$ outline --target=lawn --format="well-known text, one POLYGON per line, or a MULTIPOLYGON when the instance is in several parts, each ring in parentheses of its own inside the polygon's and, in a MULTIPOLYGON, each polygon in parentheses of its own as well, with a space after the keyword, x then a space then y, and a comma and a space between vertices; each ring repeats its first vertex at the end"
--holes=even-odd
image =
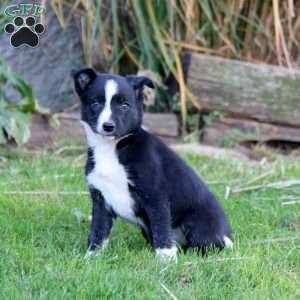
POLYGON ((235 241, 233 249, 227 249, 220 253, 210 253, 208 257, 203 258, 195 253, 179 254, 178 263, 163 263, 156 258, 152 249, 146 243, 136 227, 119 220, 114 228, 109 246, 99 257, 91 260, 84 259, 89 225, 88 217, 91 207, 89 196, 82 192, 87 192, 83 171, 83 157, 79 156, 80 150, 68 151, 67 150, 37 155, 22 153, 9 153, 5 150, 0 150, 0 155, 7 159, 0 162, 0 237, 0 299, 172 299, 172 294, 179 299, 300 299, 300 204, 284 203, 288 201, 300 200, 300 186, 286 187, 281 189, 269 188, 237 193, 228 193, 228 186, 231 190, 240 187, 258 185, 289 179, 300 179, 300 164, 290 160, 279 159, 271 163, 261 164, 248 164, 232 160, 220 160, 188 154, 182 156, 208 182, 212 190, 218 195, 230 218, 234 233, 235 241), (36 194, 24 193, 26 191, 44 191, 36 194), (62 191, 72 193, 68 194, 57 193, 62 191))

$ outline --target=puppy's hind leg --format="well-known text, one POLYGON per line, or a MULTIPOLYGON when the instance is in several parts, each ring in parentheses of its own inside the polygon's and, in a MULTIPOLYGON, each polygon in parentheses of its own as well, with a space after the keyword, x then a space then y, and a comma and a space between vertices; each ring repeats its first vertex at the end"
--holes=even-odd
POLYGON ((174 240, 173 240, 171 224, 171 215, 170 210, 168 206, 163 205, 164 201, 157 201, 155 207, 147 207, 147 213, 150 225, 151 234, 152 240, 152 244, 155 249, 156 255, 160 258, 165 261, 173 261, 177 262, 177 248, 174 240))
POLYGON ((184 226, 186 235, 186 248, 193 248, 201 251, 202 255, 205 255, 210 249, 214 249, 221 250, 225 247, 232 247, 233 243, 230 232, 210 223, 206 223, 198 219, 193 222, 190 221, 184 226), (227 234, 223 233, 227 231, 227 234))

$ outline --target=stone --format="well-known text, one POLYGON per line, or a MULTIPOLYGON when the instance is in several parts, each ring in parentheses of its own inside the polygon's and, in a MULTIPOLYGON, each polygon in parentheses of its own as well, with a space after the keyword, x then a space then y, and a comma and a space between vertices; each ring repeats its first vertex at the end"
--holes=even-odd
MULTIPOLYGON (((32 86, 35 95, 38 99, 42 107, 48 108, 53 112, 61 111, 68 107, 77 103, 78 99, 74 96, 72 79, 70 75, 71 70, 83 67, 85 64, 79 24, 73 16, 64 30, 49 4, 46 9, 45 20, 45 32, 40 36, 39 45, 35 48, 24 46, 17 48, 10 46, 10 37, 7 33, 0 34, 0 55, 11 68, 16 73, 23 79, 32 86)), ((20 100, 18 93, 10 87, 6 87, 6 93, 9 97, 10 101, 14 103, 20 100)), ((24 1, 11 1, 10 4, 21 3, 24 1)))

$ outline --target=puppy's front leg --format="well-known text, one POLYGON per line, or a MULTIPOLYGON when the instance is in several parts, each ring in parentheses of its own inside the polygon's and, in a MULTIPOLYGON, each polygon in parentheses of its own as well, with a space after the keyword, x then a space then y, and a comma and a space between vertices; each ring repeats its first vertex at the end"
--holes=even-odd
POLYGON ((102 249, 107 245, 109 237, 114 222, 114 218, 112 212, 108 211, 105 205, 104 199, 102 195, 98 190, 94 189, 90 189, 90 193, 93 201, 92 215, 91 230, 88 240, 88 250, 86 256, 87 257, 93 256, 97 254, 102 249))
POLYGON ((170 210, 168 205, 161 204, 154 207, 148 208, 148 216, 152 233, 153 243, 157 256, 163 259, 172 260, 177 261, 177 248, 174 240, 173 239, 171 221, 171 215, 170 210))

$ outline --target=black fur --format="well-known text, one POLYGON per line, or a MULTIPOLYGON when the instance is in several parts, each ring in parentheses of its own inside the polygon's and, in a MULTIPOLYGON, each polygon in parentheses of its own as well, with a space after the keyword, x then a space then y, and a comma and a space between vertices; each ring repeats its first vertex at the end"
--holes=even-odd
MULTIPOLYGON (((115 131, 110 135, 119 140, 116 149, 119 161, 125 168, 129 177, 129 190, 135 201, 134 209, 136 216, 143 220, 145 225, 142 229, 143 234, 155 249, 170 248, 173 243, 172 228, 181 228, 187 241, 185 248, 193 248, 200 249, 204 252, 212 246, 221 249, 225 246, 224 235, 232 240, 231 229, 225 213, 213 194, 191 168, 176 154, 165 145, 158 138, 141 128, 142 120, 142 90, 144 85, 154 87, 150 79, 143 77, 125 77, 103 74, 96 74, 93 70, 85 69, 73 74, 75 81, 75 86, 82 103, 82 120, 89 124, 93 131, 98 134, 97 119, 103 108, 105 100, 104 95, 104 83, 109 79, 113 79, 118 83, 119 89, 118 95, 114 96, 111 103, 112 113, 112 121, 116 124, 115 131), (125 111, 120 108, 125 101, 128 105, 125 111), (101 105, 94 105, 95 101, 101 105)), ((91 188, 91 194, 93 201, 93 217, 91 233, 89 239, 89 246, 92 251, 99 245, 108 237, 116 214, 107 207, 101 192, 91 188)), ((89 148, 86 169, 87 176, 94 168, 93 149, 89 148)))

